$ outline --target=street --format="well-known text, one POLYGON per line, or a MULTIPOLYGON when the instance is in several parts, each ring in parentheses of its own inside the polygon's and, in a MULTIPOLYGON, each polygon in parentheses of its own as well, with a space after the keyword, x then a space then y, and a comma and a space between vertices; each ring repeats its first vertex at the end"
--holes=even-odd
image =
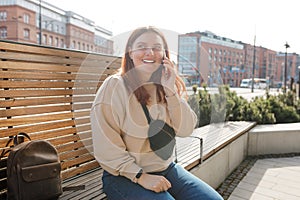
MULTIPOLYGON (((248 100, 248 101, 257 96, 265 96, 266 94, 266 90, 264 89, 254 89, 253 93, 251 92, 251 88, 230 88, 230 91, 236 91, 237 95, 242 97, 248 100)), ((272 95, 276 95, 282 92, 280 91, 278 91, 277 88, 272 88, 269 90, 269 94, 272 95)), ((218 88, 214 87, 215 88, 208 88, 208 89, 211 93, 218 92, 218 88)), ((187 87, 188 95, 189 95, 193 94, 192 87, 187 87)))

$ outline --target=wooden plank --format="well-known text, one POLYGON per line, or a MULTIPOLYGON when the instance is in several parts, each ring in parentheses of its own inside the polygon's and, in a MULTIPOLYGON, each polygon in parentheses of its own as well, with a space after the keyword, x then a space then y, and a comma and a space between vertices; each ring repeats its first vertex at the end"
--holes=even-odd
POLYGON ((91 172, 85 173, 76 177, 76 179, 72 179, 64 181, 63 183, 63 187, 68 186, 72 186, 85 185, 85 190, 73 191, 68 191, 64 192, 60 199, 73 199, 77 197, 77 195, 81 194, 85 197, 90 197, 89 199, 92 199, 89 195, 92 193, 96 193, 96 196, 100 196, 104 194, 102 189, 102 181, 101 179, 103 171, 101 168, 98 168, 94 170, 91 170, 91 172), (92 190, 93 188, 97 188, 96 191, 92 190))
POLYGON ((74 112, 74 111, 78 112, 81 110, 86 110, 91 108, 92 104, 93 103, 84 103, 80 104, 71 104, 51 105, 46 105, 38 107, 27 107, 2 110, 0 110, 0 117, 14 116, 31 115, 44 114, 48 113, 61 112, 70 112, 70 111, 74 112))
POLYGON ((16 43, 7 41, 0 41, 0 49, 3 51, 12 51, 20 53, 21 52, 25 52, 37 54, 41 54, 54 55, 66 57, 75 57, 82 58, 86 57, 86 55, 87 53, 76 51, 68 50, 68 51, 56 48, 50 47, 40 46, 32 44, 28 44, 24 45, 20 43, 16 43))
POLYGON ((49 123, 45 124, 35 124, 27 126, 16 127, 0 130, 0 138, 12 136, 19 132, 33 133, 36 132, 45 131, 55 129, 61 129, 75 126, 74 121, 72 120, 65 120, 67 121, 49 123))
POLYGON ((70 169, 63 170, 62 172, 62 176, 63 180, 74 176, 79 174, 82 173, 86 172, 92 169, 98 168, 99 166, 98 162, 94 160, 90 162, 83 165, 78 166, 70 169))
MULTIPOLYGON (((63 64, 59 65, 58 64, 46 63, 34 63, 23 61, 24 62, 8 61, 0 61, 0 65, 2 69, 10 69, 26 71, 35 71, 54 72, 58 72, 89 73, 100 73, 104 72, 108 74, 112 74, 115 73, 116 69, 120 67, 120 62, 119 60, 115 62, 110 60, 105 60, 105 57, 103 57, 103 60, 98 60, 96 61, 98 62, 93 65, 85 66, 87 65, 71 65, 73 66, 63 64)), ((115 58, 118 59, 120 58, 115 58)))
POLYGON ((73 59, 77 58, 84 59, 88 57, 91 59, 102 59, 102 56, 113 59, 117 58, 115 56, 103 55, 97 53, 93 53, 89 52, 90 53, 80 51, 72 50, 61 49, 52 47, 37 45, 32 44, 28 44, 24 45, 25 44, 11 42, 7 41, 0 41, 0 49, 5 52, 15 52, 20 53, 24 52, 43 55, 48 55, 64 57, 68 58, 73 59))
POLYGON ((78 149, 71 151, 65 152, 62 154, 60 154, 60 159, 63 160, 71 159, 72 158, 86 154, 91 154, 89 153, 93 152, 93 148, 92 145, 90 146, 85 146, 84 148, 78 149))
POLYGON ((79 157, 77 157, 71 160, 65 161, 64 161, 61 163, 62 169, 66 169, 72 167, 73 167, 86 162, 93 161, 94 159, 93 155, 89 154, 84 154, 86 155, 83 155, 79 157))
POLYGON ((83 74, 63 73, 51 73, 39 72, 33 71, 35 72, 23 71, 0 71, 0 77, 10 79, 16 79, 27 80, 25 79, 34 80, 68 80, 77 80, 96 81, 102 81, 109 76, 107 75, 109 74, 102 73, 104 74, 83 74))
MULTIPOLYGON (((38 131, 38 133, 31 133, 27 132, 31 138, 33 140, 42 139, 46 140, 50 142, 55 146, 60 145, 65 143, 63 142, 72 142, 77 141, 83 139, 85 139, 84 143, 79 146, 77 146, 73 148, 79 148, 85 145, 89 145, 92 143, 86 139, 91 138, 91 134, 90 125, 86 125, 85 124, 84 129, 88 131, 82 132, 83 129, 79 129, 79 130, 75 127, 74 126, 59 128, 61 129, 56 129, 52 130, 52 129, 45 131, 38 131), (78 136, 75 136, 79 134, 83 134, 78 136)), ((65 146, 61 146, 57 147, 58 151, 61 152, 66 151, 74 149, 67 146, 70 144, 65 144, 65 146)), ((0 140, 0 148, 5 146, 9 139, 8 135, 7 137, 1 137, 0 140)), ((13 135, 15 135, 16 131, 13 131, 13 135)), ((17 129, 11 128, 15 130, 17 129)), ((75 145, 75 143, 71 143, 73 144, 75 145)))
POLYGON ((29 52, 24 52, 20 54, 19 52, 6 52, 0 51, 0 58, 14 61, 25 61, 35 63, 45 63, 62 64, 77 65, 81 65, 82 61, 82 59, 76 58, 75 57, 71 59, 68 57, 64 57, 52 55, 33 54, 27 53, 29 52))
POLYGON ((49 80, 51 81, 39 80, 18 80, 20 81, 14 80, 9 80, 1 81, 0 79, 0 88, 14 89, 25 88, 42 88, 46 89, 51 88, 73 88, 71 87, 81 88, 100 87, 103 81, 92 81, 87 81, 83 82, 75 81, 67 81, 65 80, 61 81, 57 81, 49 80))
MULTIPOLYGON (((194 131, 194 135, 198 136, 202 138, 203 138, 203 160, 207 159, 239 137, 247 132, 252 128, 254 127, 256 123, 252 122, 226 122, 224 126, 209 125, 202 128, 197 129, 194 131), (231 137, 226 137, 226 140, 219 140, 219 142, 215 142, 214 140, 207 140, 208 136, 213 139, 213 135, 218 136, 220 135, 220 130, 222 130, 222 134, 226 135, 226 133, 231 133, 231 137)), ((199 160, 196 160, 191 162, 192 163, 188 165, 187 164, 186 169, 190 169, 199 164, 199 160)))
POLYGON ((59 97, 61 96, 51 97, 37 97, 35 98, 33 97, 25 99, 21 97, 22 98, 15 98, 11 99, 11 98, 3 100, 4 101, 0 100, 0 108, 14 107, 27 106, 45 105, 50 104, 57 104, 82 102, 93 102, 94 98, 94 96, 90 96, 87 95, 83 96, 65 96, 59 97))
POLYGON ((90 88, 86 89, 55 89, 51 90, 43 89, 37 89, 33 90, 27 89, 21 90, 23 89, 17 90, 5 90, 1 91, 0 96, 0 98, 7 98, 26 97, 55 97, 69 95, 80 95, 95 94, 97 90, 97 88, 89 89, 90 88))
MULTIPOLYGON (((77 133, 76 132, 76 128, 71 128, 63 130, 59 130, 60 133, 58 135, 57 131, 48 132, 47 134, 42 133, 34 134, 29 134, 32 140, 37 140, 41 139, 46 140, 55 145, 59 153, 61 153, 74 150, 83 147, 88 147, 92 145, 91 136, 91 132, 77 133), (52 135, 49 135, 53 132, 53 133, 56 133, 52 135), (61 145, 64 144, 63 147, 57 145, 61 145), (81 141, 80 143, 78 142, 81 141)), ((5 148, 6 145, 10 138, 6 137, 7 138, 1 138, 0 143, 1 147, 0 145, 1 150, 9 148, 9 147, 5 148)))
POLYGON ((64 112, 71 111, 73 106, 71 105, 57 105, 53 106, 34 107, 30 107, 18 108, 14 109, 0 110, 0 117, 14 116, 31 115, 41 114, 55 112, 64 112))
POLYGON ((57 114, 33 116, 18 118, 13 118, 1 120, 0 118, 0 128, 2 127, 15 126, 27 124, 32 124, 46 122, 52 121, 59 120, 69 119, 73 117, 73 113, 59 113, 61 114, 57 114))
MULTIPOLYGON (((75 134, 73 135, 69 135, 62 137, 58 138, 60 139, 55 138, 51 138, 49 141, 55 145, 65 145, 63 151, 61 146, 61 148, 57 147, 57 148, 60 153, 64 151, 67 151, 67 147, 69 151, 79 147, 86 145, 90 145, 91 143, 92 142, 90 137, 84 137, 84 135, 82 134, 75 134), (78 144, 76 144, 80 142, 82 143, 78 144), (83 140, 84 139, 86 140, 83 140)), ((90 133, 86 133, 84 134, 88 134, 90 133)))
POLYGON ((80 148, 86 146, 92 145, 92 140, 90 139, 88 140, 75 142, 69 143, 60 143, 60 145, 56 146, 58 152, 60 153, 68 151, 70 151, 76 148, 80 148))
POLYGON ((85 58, 66 57, 50 55, 33 54, 27 53, 29 52, 24 52, 21 54, 17 52, 6 52, 0 51, 0 58, 3 59, 15 62, 17 61, 20 62, 41 63, 43 64, 68 65, 72 65, 85 67, 96 66, 101 64, 107 68, 108 69, 116 69, 120 67, 119 63, 120 58, 116 57, 102 57, 102 60, 97 59, 93 59, 88 53, 85 58))

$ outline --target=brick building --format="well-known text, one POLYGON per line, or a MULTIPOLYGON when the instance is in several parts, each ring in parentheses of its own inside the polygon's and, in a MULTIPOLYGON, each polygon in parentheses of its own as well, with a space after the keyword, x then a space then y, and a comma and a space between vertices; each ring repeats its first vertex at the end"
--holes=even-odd
MULTIPOLYGON (((261 78, 266 79, 270 86, 276 87, 278 82, 283 82, 284 66, 284 54, 259 46, 260 47, 216 35, 210 32, 196 32, 179 35, 178 44, 178 72, 187 79, 189 84, 200 84, 205 83, 210 86, 225 84, 235 87, 239 86, 242 79, 250 78, 254 75, 255 78, 261 78)), ((298 68, 296 67, 300 65, 300 58, 298 54, 294 53, 292 54, 288 54, 288 61, 287 80, 289 81, 291 76, 298 80, 296 76, 298 68)))
POLYGON ((178 64, 179 72, 189 80, 191 84, 197 84, 206 83, 210 86, 225 84, 233 86, 238 86, 241 80, 246 77, 245 58, 244 44, 227 38, 218 36, 210 32, 196 32, 179 35, 178 54, 178 64))
POLYGON ((43 1, 33 0, 7 0, 5 1, 0 1, 0 39, 5 40, 11 40, 21 42, 39 44, 56 47, 74 49, 94 52, 106 54, 113 54, 113 41, 111 40, 112 32, 96 25, 93 21, 77 14, 71 11, 65 11, 53 5, 43 1))

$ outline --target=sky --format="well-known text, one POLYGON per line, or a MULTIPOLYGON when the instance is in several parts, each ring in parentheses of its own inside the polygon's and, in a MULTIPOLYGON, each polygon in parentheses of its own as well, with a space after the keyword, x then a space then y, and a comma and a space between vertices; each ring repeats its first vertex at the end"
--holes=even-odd
POLYGON ((300 54, 300 44, 299 5, 298 0, 147 0, 149 1, 138 0, 43 0, 67 11, 72 11, 95 22, 98 25, 113 32, 114 36, 130 31, 141 26, 154 26, 181 34, 197 31, 210 31, 217 35, 250 44, 254 45, 254 37, 256 46, 261 46, 276 51, 286 52, 285 45, 286 41, 291 47, 286 50, 290 53, 296 53, 300 54))

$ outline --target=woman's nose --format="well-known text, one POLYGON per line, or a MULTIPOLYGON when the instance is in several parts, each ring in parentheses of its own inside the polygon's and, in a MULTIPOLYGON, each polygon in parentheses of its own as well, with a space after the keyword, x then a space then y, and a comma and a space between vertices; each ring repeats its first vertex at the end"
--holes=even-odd
POLYGON ((145 53, 148 54, 153 54, 154 52, 152 47, 149 47, 144 50, 146 50, 145 53))

